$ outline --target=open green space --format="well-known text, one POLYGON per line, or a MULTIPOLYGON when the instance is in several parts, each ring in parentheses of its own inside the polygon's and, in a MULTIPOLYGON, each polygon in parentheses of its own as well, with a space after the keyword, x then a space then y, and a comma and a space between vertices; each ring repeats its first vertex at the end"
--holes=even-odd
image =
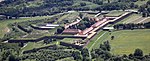
POLYGON ((138 30, 124 30, 112 32, 112 35, 108 35, 110 36, 109 37, 105 39, 109 39, 110 43, 112 48, 111 47, 111 52, 116 55, 121 54, 121 55, 125 54, 129 54, 134 52, 134 50, 138 48, 143 50, 144 54, 149 54, 150 49, 149 45, 150 46, 149 42, 150 44, 150 34, 149 36, 150 32, 150 29, 140 29, 138 30), (111 36, 114 36, 115 37, 114 40, 110 40, 111 38, 111 36))
POLYGON ((60 41, 56 41, 49 44, 44 44, 44 42, 42 41, 38 42, 28 42, 26 46, 22 48, 22 51, 31 50, 35 48, 39 48, 52 45, 54 44, 58 44, 59 42, 60 41))
POLYGON ((89 50, 96 49, 94 48, 99 48, 99 45, 103 42, 108 40, 109 42, 110 40, 111 49, 111 53, 117 55, 129 54, 134 52, 136 48, 137 49, 138 48, 143 50, 144 54, 149 54, 150 49, 149 45, 150 47, 150 34, 149 36, 150 32, 150 29, 138 29, 136 30, 126 30, 114 31, 110 33, 110 32, 103 31, 99 33, 99 34, 95 36, 87 46, 88 49, 89 47, 89 50), (112 40, 111 41, 111 36, 114 36, 114 39, 112 40), (105 35, 103 35, 100 39, 99 37, 103 34, 105 33, 105 35), (98 40, 98 41, 95 40, 99 39, 98 40), (93 46, 93 47, 90 46, 94 45, 93 46))
POLYGON ((144 4, 147 4, 145 3, 149 0, 144 0, 142 1, 140 0, 134 3, 139 6, 140 6, 144 4))
POLYGON ((31 20, 38 20, 46 18, 49 18, 51 16, 43 16, 41 17, 36 17, 26 18, 12 19, 8 20, 4 20, 0 21, 0 30, 1 28, 0 33, 0 37, 1 39, 4 35, 5 34, 9 31, 9 28, 7 26, 8 24, 17 22, 21 22, 31 20))
POLYGON ((133 14, 131 15, 126 18, 122 20, 115 24, 118 24, 129 23, 133 22, 137 19, 141 17, 139 14, 133 14))
POLYGON ((63 38, 65 39, 61 40, 62 42, 71 43, 71 44, 75 42, 75 40, 81 40, 81 38, 63 38))
POLYGON ((125 13, 125 11, 121 11, 115 10, 113 11, 109 12, 111 13, 106 14, 106 16, 119 16, 125 13))

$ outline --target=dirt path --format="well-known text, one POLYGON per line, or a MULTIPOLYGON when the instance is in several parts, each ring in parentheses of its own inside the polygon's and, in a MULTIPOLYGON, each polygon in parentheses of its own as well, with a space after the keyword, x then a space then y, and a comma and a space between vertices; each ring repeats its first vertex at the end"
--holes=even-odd
POLYGON ((102 35, 97 38, 97 39, 92 45, 89 49, 90 51, 91 49, 97 42, 100 38, 106 34, 106 32, 102 34, 102 35))
POLYGON ((141 23, 150 18, 150 17, 147 17, 142 20, 136 23, 141 23))
POLYGON ((5 27, 3 31, 7 33, 11 31, 10 30, 7 26, 6 29, 5 27))

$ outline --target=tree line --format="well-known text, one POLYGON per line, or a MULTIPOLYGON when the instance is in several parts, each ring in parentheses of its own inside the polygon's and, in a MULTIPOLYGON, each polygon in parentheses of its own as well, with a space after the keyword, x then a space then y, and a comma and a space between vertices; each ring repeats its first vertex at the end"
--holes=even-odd
POLYGON ((118 24, 114 25, 114 28, 118 30, 121 30, 124 29, 122 30, 127 29, 132 29, 130 30, 137 29, 145 29, 143 28, 149 29, 150 27, 150 22, 146 23, 140 23, 136 24, 132 23, 126 24, 118 24))
MULTIPOLYGON (((57 1, 53 0, 43 0, 43 2, 42 3, 33 3, 33 5, 35 4, 35 6, 32 6, 31 7, 27 4, 31 4, 29 3, 34 1, 36 0, 15 0, 9 1, 11 0, 6 0, 3 2, 1 2, 0 7, 0 14, 3 15, 9 16, 10 18, 13 17, 32 17, 37 16, 52 15, 54 14, 63 12, 72 10, 79 11, 95 10, 101 11, 104 10, 123 10, 133 8, 131 9, 136 8, 140 7, 139 6, 133 3, 139 1, 137 0, 117 0, 113 2, 109 2, 110 0, 107 1, 110 3, 103 3, 106 1, 102 0, 84 0, 82 1, 87 1, 92 3, 94 4, 98 4, 94 7, 90 7, 86 2, 80 2, 78 6, 74 5, 78 0, 55 0, 57 1), (17 5, 20 5, 15 8, 13 8, 17 5)), ((143 12, 142 8, 140 9, 139 10, 139 11, 143 12)))

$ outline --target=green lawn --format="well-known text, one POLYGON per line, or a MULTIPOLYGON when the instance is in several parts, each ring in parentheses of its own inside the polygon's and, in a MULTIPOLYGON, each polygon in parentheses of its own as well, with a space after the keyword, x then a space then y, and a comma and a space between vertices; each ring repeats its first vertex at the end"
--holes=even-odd
POLYGON ((112 54, 119 55, 128 54, 133 53, 136 48, 139 48, 143 50, 144 52, 144 54, 149 54, 150 52, 150 46, 149 48, 150 44, 149 45, 150 41, 150 29, 139 29, 137 30, 127 30, 115 31, 111 32, 111 35, 110 33, 105 31, 101 32, 93 38, 91 42, 87 45, 87 48, 89 48, 89 50, 96 49, 94 48, 99 48, 99 45, 103 42, 107 40, 110 41, 111 49, 112 54), (112 35, 115 36, 114 40, 111 40, 111 37, 112 35), (100 39, 99 37, 104 33, 105 33, 100 39), (93 46, 91 49, 90 47, 93 45, 93 46), (95 40, 99 39, 98 40, 98 41, 95 40))
POLYGON ((150 53, 150 46, 149 48, 150 44, 149 45, 150 41, 150 29, 145 29, 141 30, 128 30, 116 31, 111 34, 116 37, 114 39, 114 40, 110 40, 110 36, 106 39, 109 39, 110 41, 110 42, 112 49, 111 47, 111 52, 116 55, 121 54, 121 55, 124 54, 128 54, 133 53, 136 48, 139 48, 143 50, 145 54, 146 54, 150 53))
POLYGON ((119 11, 115 10, 113 11, 109 12, 111 13, 106 14, 106 16, 119 16, 123 14, 124 13, 126 12, 124 11, 119 11))

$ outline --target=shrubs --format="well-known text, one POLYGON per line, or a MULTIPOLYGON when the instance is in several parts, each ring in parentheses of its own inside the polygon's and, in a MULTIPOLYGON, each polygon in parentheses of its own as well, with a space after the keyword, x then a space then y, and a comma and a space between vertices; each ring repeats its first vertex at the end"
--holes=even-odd
POLYGON ((76 59, 80 59, 81 57, 80 58, 80 53, 79 52, 74 50, 67 47, 65 47, 54 45, 55 46, 46 47, 48 48, 34 49, 34 50, 23 54, 23 56, 21 56, 21 60, 30 59, 35 59, 39 61, 43 60, 46 61, 53 61, 64 58, 68 57, 72 57, 72 56, 76 58, 76 59))

